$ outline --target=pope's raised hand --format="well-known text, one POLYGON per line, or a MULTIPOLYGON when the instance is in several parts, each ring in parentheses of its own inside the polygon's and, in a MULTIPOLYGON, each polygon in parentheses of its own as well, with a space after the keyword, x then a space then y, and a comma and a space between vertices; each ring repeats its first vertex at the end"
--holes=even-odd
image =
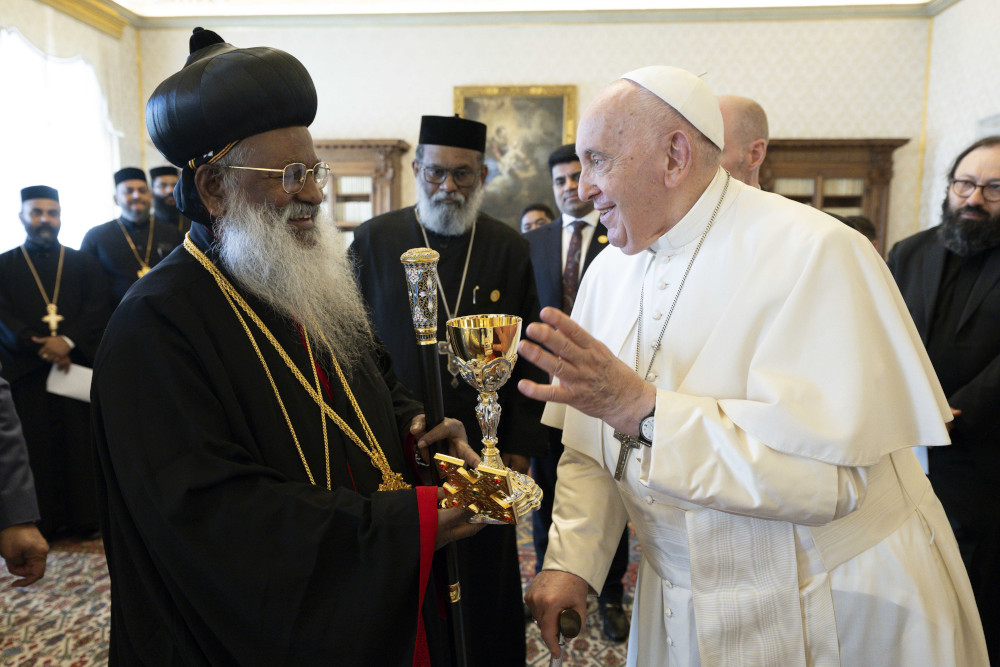
POLYGON ((546 306, 541 312, 542 323, 534 322, 527 327, 526 333, 534 342, 522 339, 518 348, 519 355, 560 380, 558 384, 540 384, 523 378, 517 386, 523 394, 533 399, 567 404, 586 414, 602 420, 614 428, 631 435, 637 435, 639 422, 654 409, 656 397, 656 388, 638 376, 636 372, 619 359, 603 344, 558 309, 546 306))

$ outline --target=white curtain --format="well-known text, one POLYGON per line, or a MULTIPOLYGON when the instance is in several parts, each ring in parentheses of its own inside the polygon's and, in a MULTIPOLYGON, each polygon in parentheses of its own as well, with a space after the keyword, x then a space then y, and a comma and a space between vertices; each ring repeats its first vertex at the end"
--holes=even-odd
POLYGON ((113 202, 113 183, 111 176, 118 166, 117 134, 110 123, 107 103, 92 66, 82 58, 55 58, 47 55, 28 42, 16 29, 0 25, 0 90, 4 90, 4 102, 0 107, 0 252, 23 243, 25 233, 16 215, 21 209, 20 188, 32 185, 48 185, 58 189, 62 211, 61 243, 77 249, 88 228, 117 216, 117 208, 113 202))

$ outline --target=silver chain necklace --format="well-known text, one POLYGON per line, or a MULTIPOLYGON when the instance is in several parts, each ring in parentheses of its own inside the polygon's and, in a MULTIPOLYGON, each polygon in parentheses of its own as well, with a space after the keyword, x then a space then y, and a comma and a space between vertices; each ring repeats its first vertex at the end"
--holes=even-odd
MULTIPOLYGON (((472 226, 467 254, 461 278, 454 311, 449 308, 444 288, 439 273, 435 271, 438 289, 448 320, 457 317, 466 280, 476 231, 476 221, 474 220, 472 226)), ((448 340, 437 341, 438 353, 447 358, 447 370, 452 377, 450 383, 453 388, 457 389, 460 384, 458 377, 461 371, 456 358, 451 349, 448 340)), ((425 229, 420 220, 418 209, 414 206, 414 211, 426 248, 431 246, 425 229)), ((476 295, 474 289, 473 298, 474 304, 476 295)))
MULTIPOLYGON (((648 378, 657 354, 660 348, 664 334, 687 278, 695 260, 698 255, 708 233, 713 225, 728 190, 731 177, 727 171, 727 177, 722 194, 705 229, 701 235, 682 277, 656 341, 653 345, 653 352, 643 379, 648 378)), ((640 296, 639 315, 638 319, 634 367, 636 372, 639 373, 639 364, 644 314, 644 294, 645 280, 644 278, 640 296)))
MULTIPOLYGON (((438 287, 445 310, 447 316, 449 320, 457 316, 459 307, 465 284, 475 236, 476 226, 476 221, 474 220, 472 226, 469 244, 461 278, 459 290, 456 300, 454 312, 449 308, 444 288, 440 278, 440 274, 436 272, 438 287)), ((420 216, 416 207, 414 207, 414 212, 425 243, 425 247, 430 247, 429 240, 425 229, 420 220, 420 216)))

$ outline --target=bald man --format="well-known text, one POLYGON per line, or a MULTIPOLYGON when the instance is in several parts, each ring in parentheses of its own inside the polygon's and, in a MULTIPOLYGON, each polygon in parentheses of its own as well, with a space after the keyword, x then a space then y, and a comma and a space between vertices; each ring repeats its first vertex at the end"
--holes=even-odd
POLYGON ((721 166, 736 179, 753 187, 759 187, 759 170, 765 158, 769 136, 767 117, 763 108, 752 99, 733 95, 718 96, 718 101, 724 124, 724 146, 722 154, 721 166))
POLYGON ((867 239, 820 211, 741 183, 720 168, 724 126, 716 97, 701 79, 675 67, 647 67, 625 74, 593 100, 578 124, 579 198, 593 201, 613 247, 597 255, 584 277, 570 316, 546 307, 517 348, 522 359, 557 377, 558 384, 518 383, 524 394, 549 402, 542 421, 564 432, 545 564, 525 596, 546 643, 558 655, 558 615, 569 607, 584 615, 588 590, 601 590, 623 527, 630 521, 642 548, 628 646, 628 665, 931 665, 987 665, 982 626, 952 530, 911 449, 914 444, 945 445, 951 411, 887 268, 867 239))

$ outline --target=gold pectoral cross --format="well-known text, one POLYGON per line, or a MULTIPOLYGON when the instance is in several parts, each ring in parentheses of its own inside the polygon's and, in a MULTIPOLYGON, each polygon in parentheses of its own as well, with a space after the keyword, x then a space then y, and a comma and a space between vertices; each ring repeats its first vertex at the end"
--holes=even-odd
POLYGON ((56 303, 49 303, 47 306, 47 315, 40 319, 49 326, 50 331, 50 335, 54 336, 57 335, 58 323, 64 320, 64 317, 58 314, 56 303))
POLYGON ((151 269, 150 267, 146 265, 142 265, 140 269, 137 270, 137 276, 138 278, 142 278, 145 274, 149 272, 151 269))

